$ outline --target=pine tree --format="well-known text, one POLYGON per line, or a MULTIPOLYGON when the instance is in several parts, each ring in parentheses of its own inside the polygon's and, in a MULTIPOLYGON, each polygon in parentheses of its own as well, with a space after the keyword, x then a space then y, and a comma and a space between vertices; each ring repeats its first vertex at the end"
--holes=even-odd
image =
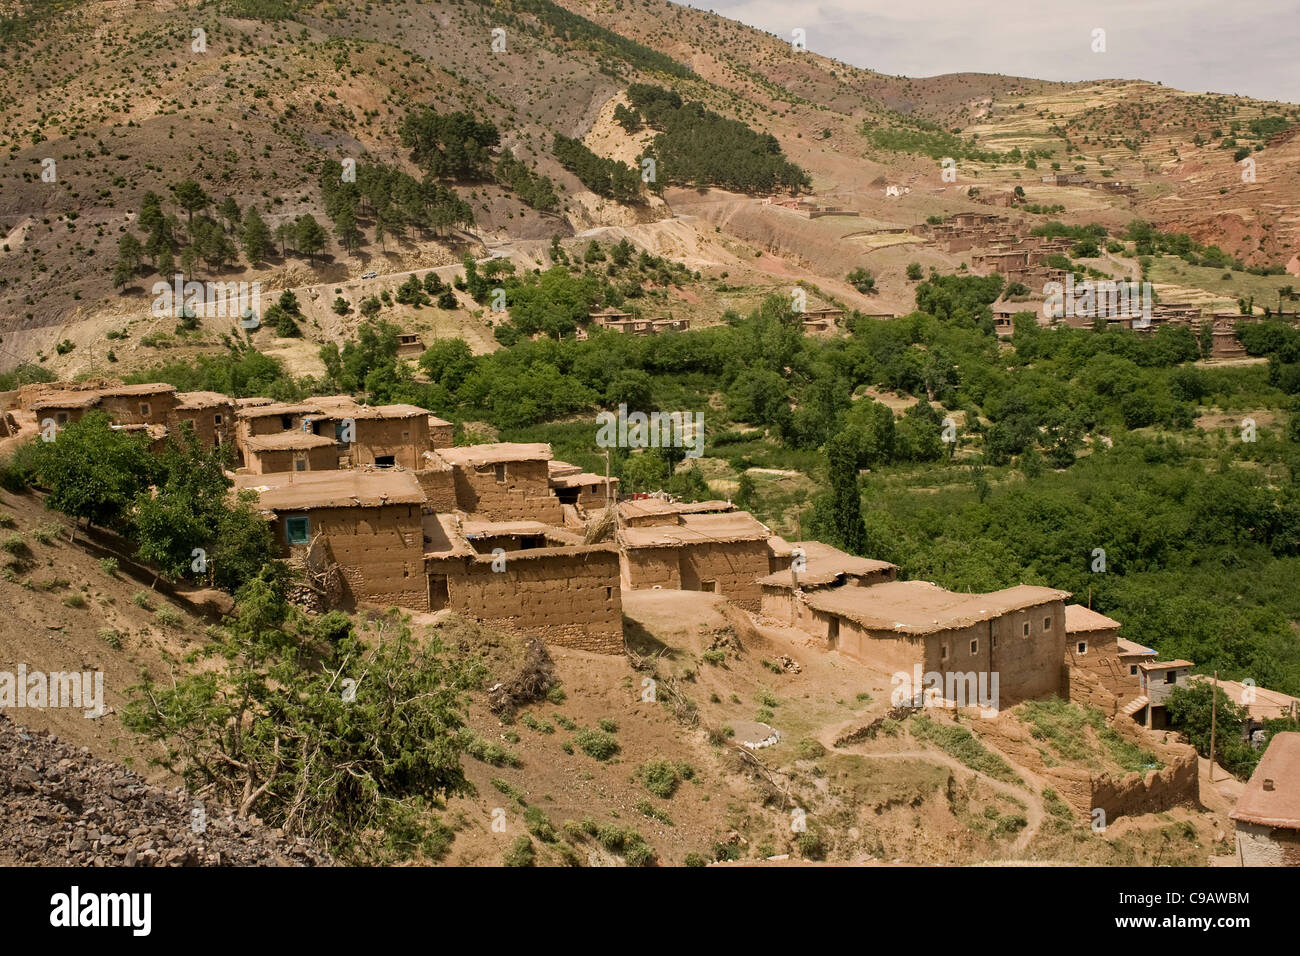
POLYGON ((272 236, 269 228, 254 206, 250 206, 244 219, 241 240, 245 255, 251 265, 260 263, 266 255, 272 244, 272 236))

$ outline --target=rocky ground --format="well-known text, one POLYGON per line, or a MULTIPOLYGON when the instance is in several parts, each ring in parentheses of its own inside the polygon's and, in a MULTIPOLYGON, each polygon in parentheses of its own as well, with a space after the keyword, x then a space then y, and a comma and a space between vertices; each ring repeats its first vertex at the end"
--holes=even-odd
POLYGON ((330 858, 307 842, 287 836, 256 821, 236 819, 227 809, 208 804, 200 821, 194 819, 193 810, 202 804, 182 788, 165 789, 149 785, 138 774, 113 763, 94 758, 87 748, 70 746, 48 733, 26 729, 0 713, 0 860, 18 864, 80 866, 330 866, 330 858))

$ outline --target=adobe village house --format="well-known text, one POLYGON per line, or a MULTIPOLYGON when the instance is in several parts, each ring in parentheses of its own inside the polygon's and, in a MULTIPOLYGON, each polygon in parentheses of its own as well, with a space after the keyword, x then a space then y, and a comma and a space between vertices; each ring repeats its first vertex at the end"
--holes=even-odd
MULTIPOLYGON (((959 594, 923 581, 899 581, 893 564, 845 554, 817 541, 790 543, 727 501, 680 503, 658 498, 618 501, 618 482, 554 459, 547 443, 505 443, 452 447, 452 425, 413 405, 364 406, 347 396, 326 396, 288 405, 257 397, 235 401, 213 393, 178 393, 170 385, 28 386, 9 397, 19 427, 61 426, 101 407, 122 427, 148 428, 155 443, 186 421, 207 445, 233 443, 237 462, 234 492, 254 491, 283 557, 298 564, 318 607, 397 606, 424 613, 450 609, 481 621, 534 633, 555 645, 614 655, 623 651, 622 593, 646 588, 711 591, 766 622, 791 629, 806 643, 886 672, 935 675, 945 692, 982 673, 996 709, 1055 694, 1102 710, 1115 729, 1157 755, 1164 768, 1120 778, 1042 766, 1041 771, 1080 814, 1100 806, 1110 815, 1160 809, 1197 796, 1196 752, 1160 733, 1168 690, 1187 682, 1188 661, 1158 662, 1154 651, 1118 637, 1120 623, 1068 601, 1068 592, 1026 584, 987 594, 959 594)), ((990 720, 986 732, 1008 734, 997 743, 1032 767, 1043 761, 1033 740, 990 720)))

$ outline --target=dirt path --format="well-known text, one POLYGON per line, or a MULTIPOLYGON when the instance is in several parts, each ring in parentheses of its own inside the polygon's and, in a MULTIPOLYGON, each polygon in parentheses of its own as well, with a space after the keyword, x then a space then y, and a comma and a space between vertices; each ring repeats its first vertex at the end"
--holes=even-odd
POLYGON ((1018 855, 1023 853, 1038 832, 1046 816, 1039 793, 1044 785, 1039 777, 1013 762, 1004 754, 982 741, 989 750, 999 755, 1023 778, 1037 789, 1023 787, 995 779, 972 769, 953 757, 941 751, 926 749, 912 749, 888 752, 874 752, 863 749, 861 745, 834 747, 834 741, 847 727, 833 728, 827 727, 817 739, 832 752, 849 754, 871 759, 920 759, 941 765, 968 779, 974 777, 991 788, 1026 805, 1027 825, 1010 847, 1008 852, 1018 855))

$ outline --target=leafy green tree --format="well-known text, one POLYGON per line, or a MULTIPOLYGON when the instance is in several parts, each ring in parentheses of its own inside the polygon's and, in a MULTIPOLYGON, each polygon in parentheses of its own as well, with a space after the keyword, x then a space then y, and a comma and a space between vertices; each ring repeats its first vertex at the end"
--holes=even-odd
POLYGON ((216 657, 226 665, 157 683, 149 674, 133 692, 123 723, 166 748, 160 762, 194 788, 234 807, 240 819, 255 815, 291 835, 308 837, 329 848, 342 863, 373 863, 410 855, 413 845, 400 852, 369 836, 389 829, 409 835, 417 846, 425 833, 420 812, 428 799, 471 793, 459 761, 470 736, 464 733, 464 692, 483 683, 482 667, 448 655, 436 635, 430 640, 415 640, 405 619, 390 615, 372 625, 377 633, 364 643, 349 630, 325 642, 285 600, 270 567, 241 589, 235 612, 217 632, 216 657))
POLYGON ((154 487, 141 493, 135 502, 133 529, 141 558, 155 566, 166 579, 210 580, 218 586, 233 590, 245 584, 273 556, 270 530, 257 509, 255 494, 232 502, 230 493, 231 483, 225 472, 227 453, 222 447, 205 448, 188 425, 171 436, 158 461, 159 474, 154 487), (195 548, 204 552, 196 557, 195 548))
POLYGON ((861 510, 861 491, 857 463, 857 452, 851 436, 841 433, 828 442, 826 451, 828 466, 829 495, 822 502, 822 509, 829 509, 829 513, 823 521, 815 521, 814 525, 826 525, 833 538, 832 543, 851 554, 860 554, 865 543, 866 531, 861 510))
POLYGON ((120 529, 130 526, 130 509, 140 492, 152 483, 156 465, 142 436, 113 428, 106 413, 95 411, 64 427, 51 442, 41 442, 36 460, 39 481, 48 491, 45 506, 96 526, 120 529))
POLYGON ((431 380, 454 392, 475 368, 475 362, 470 346, 461 338, 436 339, 419 358, 418 364, 431 380))
POLYGON ((1208 758, 1210 754, 1211 712, 1213 700, 1215 741, 1215 760, 1237 777, 1249 777, 1261 755, 1243 741, 1243 729, 1248 716, 1244 709, 1234 704, 1222 688, 1216 688, 1209 680, 1184 687, 1175 686, 1166 701, 1166 705, 1170 726, 1184 734, 1200 755, 1208 758))

